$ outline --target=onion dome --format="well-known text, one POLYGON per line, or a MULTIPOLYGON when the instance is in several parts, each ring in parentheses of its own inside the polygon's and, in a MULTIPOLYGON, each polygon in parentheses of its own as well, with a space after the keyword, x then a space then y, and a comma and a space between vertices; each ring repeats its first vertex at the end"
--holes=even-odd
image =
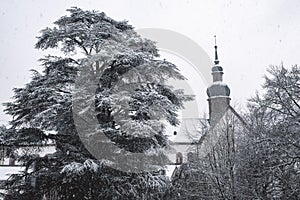
POLYGON ((208 97, 215 97, 219 96, 228 97, 230 94, 230 90, 227 84, 224 83, 220 81, 215 81, 217 82, 212 82, 214 83, 210 85, 207 89, 207 93, 208 97))

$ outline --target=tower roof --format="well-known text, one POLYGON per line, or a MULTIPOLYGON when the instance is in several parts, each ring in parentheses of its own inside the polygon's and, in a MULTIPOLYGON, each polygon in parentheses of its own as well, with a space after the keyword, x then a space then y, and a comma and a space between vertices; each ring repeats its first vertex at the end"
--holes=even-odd
POLYGON ((223 68, 219 65, 220 61, 219 62, 217 48, 218 48, 217 46, 216 39, 216 35, 214 36, 215 38, 215 44, 214 49, 215 47, 215 54, 214 67, 213 65, 212 70, 213 74, 215 72, 222 72, 223 74, 223 68))
POLYGON ((208 87, 207 92, 208 97, 229 97, 230 94, 230 90, 227 84, 220 81, 216 81, 218 82, 215 82, 208 87))
POLYGON ((212 68, 213 83, 208 87, 207 92, 208 97, 229 97, 230 93, 230 90, 228 86, 223 81, 222 83, 223 68, 219 65, 220 61, 219 62, 218 56, 216 40, 216 36, 214 36, 215 38, 215 47, 214 45, 215 51, 215 56, 214 65, 212 68))

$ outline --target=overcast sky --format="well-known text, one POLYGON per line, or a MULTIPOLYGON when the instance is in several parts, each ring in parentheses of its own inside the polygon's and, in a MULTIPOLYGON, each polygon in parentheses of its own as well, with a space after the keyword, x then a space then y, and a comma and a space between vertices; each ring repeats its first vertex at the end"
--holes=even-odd
MULTIPOLYGON (((89 0, 80 1, 70 0, 11 0, 7 1, 1 0, 0 5, 0 23, 1 27, 0 36, 0 103, 8 101, 13 94, 12 89, 16 87, 21 87, 30 80, 30 69, 40 69, 38 59, 43 55, 48 53, 33 49, 40 30, 48 26, 61 16, 67 14, 65 10, 73 6, 102 11, 112 18, 119 20, 127 19, 135 28, 162 28, 178 32, 190 38, 200 46, 213 58, 214 35, 218 35, 219 58, 224 69, 224 81, 230 86, 232 102, 245 106, 246 100, 261 88, 263 75, 270 64, 278 65, 282 62, 289 67, 300 62, 299 48, 300 44, 300 0, 272 0, 266 1, 258 0, 244 1, 238 0, 234 1, 218 0, 148 0, 89 0)), ((4 107, 0 106, 0 124, 10 119, 2 111, 4 107)), ((207 102, 203 101, 203 106, 207 111, 207 102)), ((203 93, 205 99, 205 87, 203 93)))

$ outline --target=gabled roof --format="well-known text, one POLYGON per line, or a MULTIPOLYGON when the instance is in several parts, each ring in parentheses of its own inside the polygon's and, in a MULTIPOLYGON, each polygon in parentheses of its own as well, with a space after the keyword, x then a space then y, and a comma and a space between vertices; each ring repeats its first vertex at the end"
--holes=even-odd
POLYGON ((198 143, 200 144, 204 141, 207 136, 208 138, 208 134, 214 130, 216 126, 218 126, 221 121, 228 111, 231 111, 243 125, 247 130, 250 130, 250 127, 249 126, 245 121, 236 111, 233 107, 229 105, 227 108, 226 112, 223 115, 220 119, 218 123, 216 123, 212 126, 210 126, 208 130, 205 133, 200 139, 198 143))
POLYGON ((229 105, 228 109, 230 109, 235 115, 243 124, 246 129, 250 130, 250 129, 248 122, 247 124, 245 120, 244 122, 244 120, 236 111, 233 107, 229 105))

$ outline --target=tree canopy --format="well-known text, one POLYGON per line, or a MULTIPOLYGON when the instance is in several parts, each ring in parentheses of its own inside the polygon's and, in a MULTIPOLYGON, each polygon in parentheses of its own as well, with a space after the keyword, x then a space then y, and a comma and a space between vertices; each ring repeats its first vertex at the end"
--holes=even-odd
MULTIPOLYGON (((54 49, 58 50, 58 55, 49 55, 39 59, 44 69, 41 73, 32 69, 33 75, 31 81, 22 88, 14 89, 14 100, 6 104, 5 111, 13 117, 10 123, 14 133, 10 136, 16 138, 16 143, 33 141, 39 143, 53 142, 56 146, 56 152, 42 157, 35 155, 20 155, 19 160, 26 168, 22 173, 12 176, 8 183, 11 194, 11 199, 39 199, 44 195, 56 195, 63 199, 160 199, 169 186, 166 177, 153 172, 147 172, 136 174, 119 171, 111 167, 110 161, 98 159, 87 149, 79 135, 74 118, 74 108, 78 115, 90 116, 91 109, 96 115, 98 129, 118 147, 131 152, 144 152, 166 146, 168 144, 163 119, 173 125, 179 125, 177 111, 183 108, 183 102, 193 99, 182 91, 165 84, 168 79, 184 79, 175 65, 165 60, 160 59, 155 43, 138 35, 127 21, 117 21, 107 16, 103 12, 83 10, 79 8, 73 7, 68 9, 69 15, 62 17, 54 22, 54 27, 43 29, 37 39, 36 48, 43 50, 54 49), (90 94, 85 90, 92 85, 93 90, 90 94), (74 102, 78 103, 80 109, 74 107, 74 102)), ((91 129, 87 128, 90 140, 97 143, 97 134, 91 129)))

